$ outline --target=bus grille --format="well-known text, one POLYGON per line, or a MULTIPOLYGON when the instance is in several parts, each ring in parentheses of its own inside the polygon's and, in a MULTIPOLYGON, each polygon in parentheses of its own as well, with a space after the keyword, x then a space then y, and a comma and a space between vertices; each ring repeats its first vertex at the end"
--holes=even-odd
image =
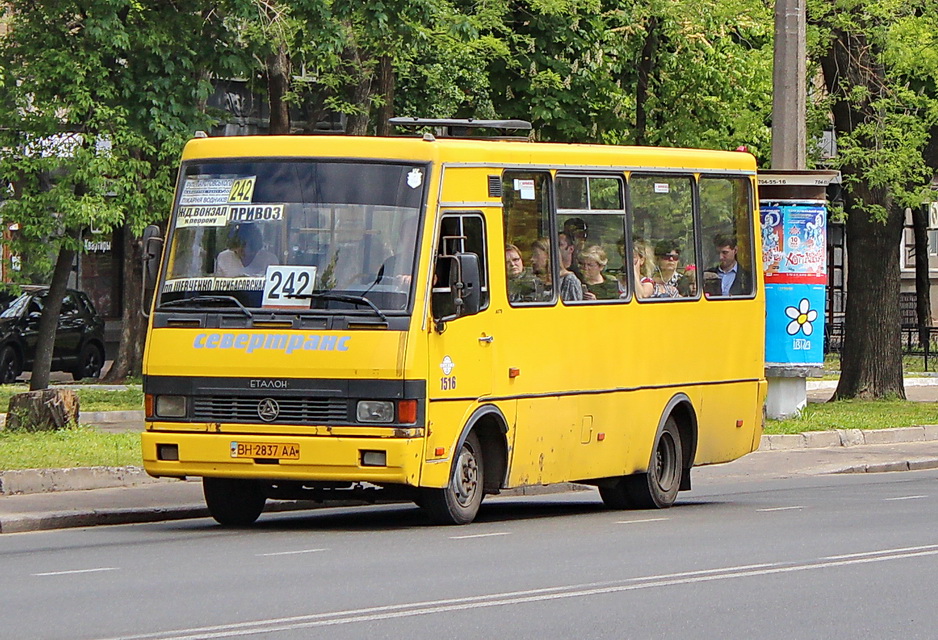
POLYGON ((348 401, 343 398, 275 398, 279 408, 279 414, 274 420, 262 421, 258 413, 258 404, 261 398, 253 397, 221 396, 193 397, 193 418, 199 421, 216 422, 286 424, 307 424, 348 423, 348 401))

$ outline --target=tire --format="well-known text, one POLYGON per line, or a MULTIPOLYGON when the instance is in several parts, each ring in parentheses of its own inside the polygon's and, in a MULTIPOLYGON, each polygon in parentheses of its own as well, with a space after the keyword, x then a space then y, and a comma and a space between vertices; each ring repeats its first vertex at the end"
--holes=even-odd
POLYGON ((647 509, 662 509, 671 507, 675 502, 681 482, 683 470, 683 461, 682 444, 678 427, 673 417, 669 416, 656 441, 650 467, 648 472, 625 477, 623 484, 628 496, 628 500, 633 507, 647 509))
POLYGON ((71 371, 72 376, 74 380, 80 380, 84 378, 99 378, 104 362, 104 357, 100 347, 92 343, 87 343, 82 348, 79 357, 79 362, 77 367, 71 371))
POLYGON ((21 364, 19 356, 13 346, 7 345, 0 352, 0 384, 13 384, 22 372, 21 364))
POLYGON ((422 489, 422 498, 418 503, 427 513, 434 523, 446 525, 462 525, 470 523, 475 519, 482 501, 484 491, 483 486, 484 470, 480 444, 476 432, 470 432, 455 458, 448 485, 442 489, 422 489))
POLYGON ((256 481, 237 479, 215 478, 204 477, 203 482, 203 492, 210 515, 220 524, 224 526, 246 526, 255 522, 263 510, 266 500, 263 484, 256 481))

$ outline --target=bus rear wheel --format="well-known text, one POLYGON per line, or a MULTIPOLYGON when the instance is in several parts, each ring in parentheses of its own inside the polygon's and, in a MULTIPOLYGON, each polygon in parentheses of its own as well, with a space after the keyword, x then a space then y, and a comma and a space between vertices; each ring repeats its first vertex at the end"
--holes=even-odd
POLYGON ((673 417, 669 417, 655 443, 654 454, 648 472, 621 477, 614 484, 598 488, 605 505, 615 509, 635 508, 646 509, 658 509, 669 508, 674 504, 680 487, 683 470, 682 444, 677 424, 673 417))
POLYGON ((437 524, 456 525, 468 524, 475 519, 483 498, 483 462, 480 443, 475 432, 470 432, 456 456, 448 485, 442 489, 422 489, 418 504, 426 511, 432 521, 437 524))
POLYGON ((206 477, 203 480, 203 493, 210 515, 220 524, 226 526, 245 526, 254 523, 264 508, 266 497, 262 483, 250 480, 206 477))

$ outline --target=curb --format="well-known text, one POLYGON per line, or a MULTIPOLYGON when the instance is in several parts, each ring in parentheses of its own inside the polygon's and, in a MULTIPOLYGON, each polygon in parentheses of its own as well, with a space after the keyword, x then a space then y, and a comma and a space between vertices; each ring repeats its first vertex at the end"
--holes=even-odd
POLYGON ((933 441, 938 440, 938 425, 924 425, 920 426, 874 430, 842 429, 831 431, 806 432, 798 434, 762 435, 758 451, 772 451, 814 448, 845 447, 863 445, 878 445, 933 441))

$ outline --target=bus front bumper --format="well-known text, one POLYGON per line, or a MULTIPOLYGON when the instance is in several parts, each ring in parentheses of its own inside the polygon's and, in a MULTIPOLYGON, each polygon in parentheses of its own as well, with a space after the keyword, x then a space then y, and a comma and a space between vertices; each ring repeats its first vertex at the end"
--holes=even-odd
POLYGON ((147 431, 142 434, 142 448, 144 467, 148 474, 157 477, 219 477, 289 481, 389 483, 418 486, 424 447, 424 438, 370 438, 282 435, 259 435, 147 431))

